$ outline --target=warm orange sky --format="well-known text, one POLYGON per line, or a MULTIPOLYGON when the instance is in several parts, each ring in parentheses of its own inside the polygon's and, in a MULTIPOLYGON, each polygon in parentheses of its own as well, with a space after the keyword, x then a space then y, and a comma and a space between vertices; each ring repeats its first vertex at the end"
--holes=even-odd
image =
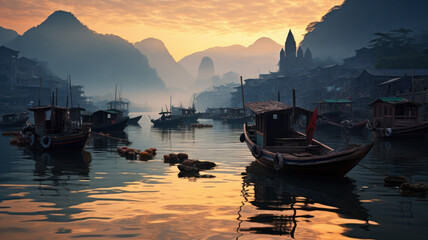
POLYGON ((292 29, 297 42, 301 40, 308 23, 319 20, 333 6, 341 4, 344 0, 260 0, 256 1, 238 0, 100 0, 0 0, 0 26, 14 30, 21 34, 30 28, 39 24, 56 10, 63 10, 72 12, 80 21, 96 32, 106 34, 115 34, 131 42, 137 42, 149 37, 157 38, 163 41, 170 52, 177 61, 187 55, 210 47, 237 44, 248 46, 260 37, 269 37, 281 44, 284 43, 288 29, 292 29))

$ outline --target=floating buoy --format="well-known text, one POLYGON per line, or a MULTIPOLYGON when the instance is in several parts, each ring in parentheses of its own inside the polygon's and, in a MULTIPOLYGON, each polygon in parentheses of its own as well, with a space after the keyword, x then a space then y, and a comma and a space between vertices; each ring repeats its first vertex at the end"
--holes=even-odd
POLYGON ((165 155, 163 156, 164 158, 164 162, 166 163, 170 163, 171 159, 170 155, 165 155))
POLYGON ((150 153, 146 151, 142 152, 139 153, 140 160, 145 161, 152 159, 153 155, 150 153))
POLYGON ((184 153, 178 153, 178 158, 180 162, 181 160, 181 162, 186 159, 188 159, 188 154, 184 153))
POLYGON ((417 196, 424 195, 427 193, 428 189, 428 185, 424 183, 420 183, 412 184, 408 183, 404 183, 400 185, 400 189, 404 195, 415 195, 417 196))
POLYGON ((169 156, 170 156, 170 160, 173 161, 177 161, 178 159, 178 154, 172 153, 170 153, 169 156))
POLYGON ((407 182, 407 181, 406 177, 402 176, 388 176, 384 178, 384 181, 386 185, 399 186, 402 184, 407 182))

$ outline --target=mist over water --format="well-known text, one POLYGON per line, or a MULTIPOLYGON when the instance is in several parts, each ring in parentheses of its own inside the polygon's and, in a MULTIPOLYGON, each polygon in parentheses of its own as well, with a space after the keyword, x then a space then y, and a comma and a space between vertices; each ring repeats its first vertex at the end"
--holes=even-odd
MULTIPOLYGON (((242 132, 242 126, 225 124, 220 121, 199 120, 203 123, 213 124, 213 128, 198 129, 187 127, 172 129, 158 129, 152 127, 144 112, 139 126, 128 126, 124 132, 111 134, 118 137, 127 138, 132 142, 131 147, 142 149, 153 147, 158 148, 158 155, 151 161, 127 160, 117 154, 116 147, 122 145, 114 140, 93 137, 82 154, 58 153, 37 153, 24 148, 9 145, 9 137, 0 136, 0 144, 2 152, 0 175, 0 208, 1 236, 6 239, 54 239, 81 238, 112 239, 116 238, 147 239, 279 239, 292 237, 299 239, 424 239, 425 213, 427 209, 427 197, 405 197, 400 195, 399 189, 383 186, 383 176, 361 167, 357 166, 341 182, 302 176, 279 176, 255 165, 254 159, 245 144, 239 143, 239 136, 242 132), (218 166, 213 170, 200 172, 201 175, 212 175, 216 178, 180 177, 177 167, 163 162, 162 156, 171 152, 187 152, 191 158, 215 162, 218 166)), ((427 139, 421 141, 377 142, 369 154, 362 160, 361 164, 393 175, 403 175, 415 182, 428 182, 427 139)), ((341 147, 347 138, 342 132, 316 130, 315 137, 333 148, 341 147)), ((361 135, 350 136, 350 143, 367 143, 373 138, 367 131, 361 135)))

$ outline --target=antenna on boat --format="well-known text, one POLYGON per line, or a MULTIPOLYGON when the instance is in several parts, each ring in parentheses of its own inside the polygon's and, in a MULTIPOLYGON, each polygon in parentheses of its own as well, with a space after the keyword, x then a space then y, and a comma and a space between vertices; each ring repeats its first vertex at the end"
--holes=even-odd
POLYGON ((242 101, 243 107, 244 118, 244 122, 245 126, 247 124, 246 120, 245 105, 244 96, 243 83, 242 76, 240 76, 241 88, 242 101))
POLYGON ((73 108, 72 93, 71 77, 70 73, 68 76, 69 80, 69 84, 70 98, 71 108, 73 108))
POLYGON ((117 99, 117 83, 115 86, 115 102, 117 99))
POLYGON ((296 102, 295 89, 292 89, 293 106, 292 110, 291 119, 291 127, 293 123, 294 122, 296 102))
POLYGON ((172 114, 172 96, 170 96, 170 110, 172 114))
POLYGON ((278 91, 278 102, 280 102, 280 91, 278 91))
POLYGON ((55 92, 56 97, 55 101, 55 105, 58 106, 58 88, 56 88, 56 94, 55 92))

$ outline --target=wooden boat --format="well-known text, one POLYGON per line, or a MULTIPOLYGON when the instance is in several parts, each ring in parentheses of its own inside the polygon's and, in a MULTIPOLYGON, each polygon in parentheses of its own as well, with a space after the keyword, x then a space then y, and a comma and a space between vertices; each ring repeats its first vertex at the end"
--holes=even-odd
POLYGON ((383 97, 377 99, 368 105, 373 108, 373 122, 367 123, 367 128, 372 131, 373 135, 379 138, 404 138, 425 137, 428 132, 428 121, 424 121, 422 122, 418 120, 419 108, 421 104, 413 102, 401 97, 383 97))
POLYGON ((256 114, 255 122, 255 126, 248 126, 244 123, 244 132, 241 136, 240 141, 245 142, 258 162, 263 165, 281 172, 287 172, 300 173, 341 177, 351 170, 370 150, 373 146, 373 142, 364 146, 356 145, 348 145, 345 149, 335 150, 327 146, 316 140, 310 141, 305 134, 297 132, 292 128, 292 124, 295 118, 301 115, 306 116, 307 126, 312 115, 312 111, 297 107, 291 107, 276 101, 267 101, 265 102, 255 102, 246 104, 246 107, 256 114))
POLYGON ((73 124, 73 122, 70 118, 70 112, 68 108, 51 105, 52 106, 39 106, 28 109, 33 112, 35 121, 34 125, 28 125, 23 128, 20 133, 22 138, 24 139, 24 143, 33 148, 37 148, 45 150, 74 150, 81 151, 87 143, 89 139, 90 130, 88 131, 82 129, 73 124), (47 120, 46 112, 50 111, 50 118, 47 120))
POLYGON ((196 113, 196 109, 195 109, 194 105, 191 107, 187 108, 181 107, 177 107, 171 106, 171 113, 172 117, 180 117, 184 119, 183 122, 183 124, 188 124, 197 123, 197 121, 201 115, 200 113, 196 113))
POLYGON ((6 114, 2 116, 2 120, 0 123, 0 127, 21 127, 27 122, 28 118, 28 113, 24 112, 26 113, 16 113, 6 114))
POLYGON ((161 116, 161 117, 157 119, 151 119, 152 124, 153 122, 154 127, 167 128, 175 128, 181 125, 183 122, 185 118, 186 117, 178 116, 174 116, 168 111, 162 111, 159 113, 161 116))
POLYGON ((130 119, 129 117, 128 124, 138 124, 139 121, 142 117, 142 115, 139 115, 139 116, 131 118, 130 119))
POLYGON ((92 121, 91 130, 95 132, 100 132, 119 131, 123 131, 124 129, 128 124, 129 117, 125 116, 123 116, 123 112, 119 110, 101 110, 94 112, 92 115, 92 121))

